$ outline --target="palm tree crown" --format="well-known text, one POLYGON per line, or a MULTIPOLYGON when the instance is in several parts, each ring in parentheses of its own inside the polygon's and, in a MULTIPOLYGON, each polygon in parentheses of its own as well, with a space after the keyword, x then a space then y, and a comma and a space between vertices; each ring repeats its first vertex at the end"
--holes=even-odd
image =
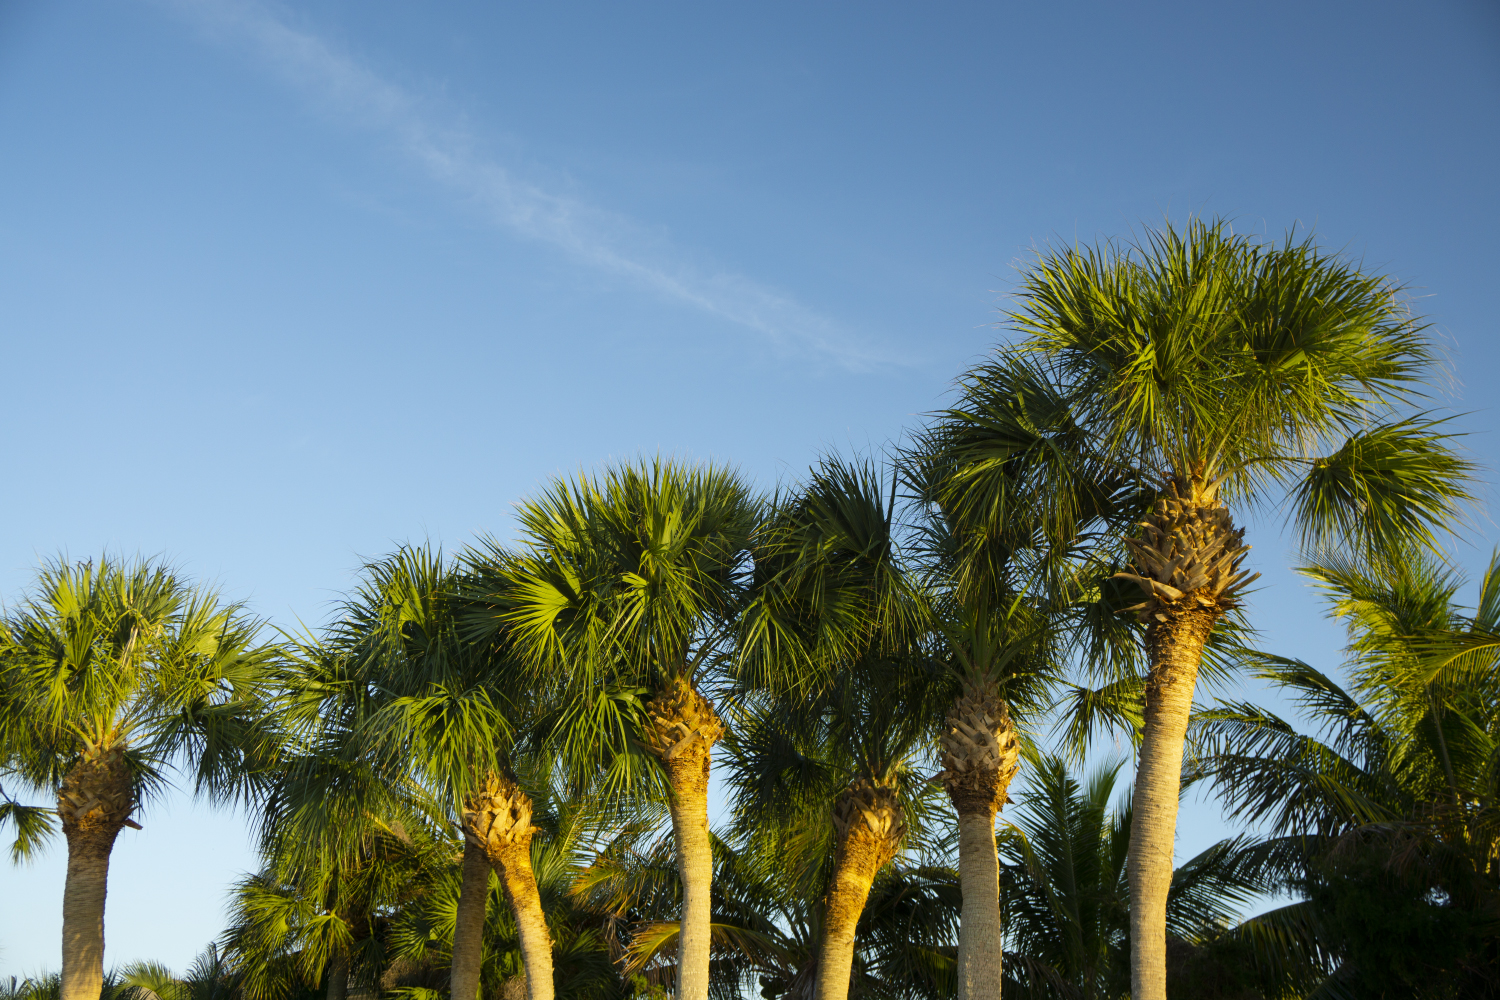
MULTIPOLYGON (((222 801, 247 794, 272 760, 276 741, 262 702, 276 648, 255 643, 261 625, 236 605, 220 603, 214 594, 195 588, 164 566, 102 558, 97 562, 52 563, 42 568, 33 592, 0 625, 0 775, 56 797, 57 812, 70 849, 64 904, 62 995, 67 1000, 98 997, 103 975, 103 916, 109 856, 120 828, 140 825, 131 818, 142 802, 165 787, 168 770, 181 759, 191 764, 195 789, 222 801)), ((4 815, 15 820, 21 834, 14 853, 24 855, 53 829, 43 810, 7 799, 4 815)))

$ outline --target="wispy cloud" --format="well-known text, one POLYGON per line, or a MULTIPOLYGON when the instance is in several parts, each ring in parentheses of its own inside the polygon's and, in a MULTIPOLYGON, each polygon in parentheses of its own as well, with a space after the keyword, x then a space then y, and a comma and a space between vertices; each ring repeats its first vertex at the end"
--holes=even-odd
POLYGON ((492 223, 519 236, 554 246, 578 261, 763 336, 780 350, 818 355, 854 371, 907 363, 893 352, 868 343, 834 321, 742 274, 702 271, 660 247, 641 225, 620 214, 547 190, 477 150, 474 138, 457 116, 386 79, 268 5, 240 0, 169 0, 170 5, 193 19, 223 41, 247 46, 261 61, 312 99, 351 123, 383 135, 434 179, 462 195, 492 223))

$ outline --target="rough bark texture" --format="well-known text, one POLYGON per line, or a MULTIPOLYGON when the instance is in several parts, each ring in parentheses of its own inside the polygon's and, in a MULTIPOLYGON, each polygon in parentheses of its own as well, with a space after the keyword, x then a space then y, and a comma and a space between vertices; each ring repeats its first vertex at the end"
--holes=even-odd
POLYGON ((531 863, 530 844, 536 829, 532 824, 532 803, 524 791, 510 777, 490 774, 484 788, 471 797, 464 817, 466 834, 482 845, 501 882, 515 915, 526 974, 527 989, 530 1000, 552 1000, 554 989, 551 939, 531 863))
POLYGON ((1125 540, 1132 554, 1132 567, 1118 576, 1138 583, 1148 600, 1134 609, 1147 624, 1148 675, 1143 735, 1136 781, 1129 857, 1132 1000, 1166 1000, 1166 907, 1172 876, 1183 748, 1198 668, 1212 630, 1221 617, 1237 603, 1236 593, 1257 577, 1239 570, 1249 548, 1243 544, 1243 529, 1234 529, 1229 513, 1197 479, 1189 489, 1174 484, 1143 526, 1142 538, 1125 540))
POLYGON ((850 990, 856 929, 877 872, 898 853, 906 831, 895 787, 860 778, 840 795, 833 814, 838 846, 835 856, 832 883, 825 898, 824 934, 817 966, 815 1000, 846 1000, 850 990))
POLYGON ((59 793, 57 807, 69 851, 63 905, 61 1000, 99 1000, 103 982, 104 918, 109 860, 115 839, 124 825, 137 826, 128 819, 134 804, 133 789, 123 746, 89 753, 65 777, 59 793))
POLYGON ((645 745, 664 765, 672 790, 671 811, 679 872, 683 891, 676 1000, 708 1000, 710 961, 712 855, 707 816, 707 793, 712 745, 723 735, 724 727, 710 702, 684 678, 678 678, 648 703, 649 724, 642 735, 645 745))
MULTIPOLYGON (((492 865, 484 845, 466 831, 466 840, 463 855, 461 885, 450 970, 450 988, 452 1000, 476 1000, 480 987, 483 945, 483 934, 492 865)), ((472 810, 466 810, 466 815, 472 814, 472 810)))
POLYGON ((969 681, 950 709, 940 741, 942 770, 936 777, 943 784, 958 814, 987 813, 993 816, 1005 802, 1009 785, 1018 767, 1020 747, 1006 704, 996 695, 993 684, 969 681))
POLYGON ((943 770, 937 777, 945 786, 959 818, 959 863, 962 903, 957 969, 958 1000, 998 1000, 1001 991, 1003 944, 999 911, 998 870, 993 820, 1007 799, 1008 788, 1018 768, 1020 746, 1006 706, 989 682, 969 681, 951 707, 940 742, 943 770))

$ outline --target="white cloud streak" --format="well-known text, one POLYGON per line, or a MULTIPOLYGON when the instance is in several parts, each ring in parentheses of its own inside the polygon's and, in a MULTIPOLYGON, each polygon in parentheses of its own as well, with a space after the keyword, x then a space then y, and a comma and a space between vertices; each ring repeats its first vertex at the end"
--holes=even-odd
POLYGON ((853 372, 909 363, 894 353, 868 344, 833 321, 744 275, 706 272, 669 258, 628 218, 547 190, 516 175, 511 169, 474 151, 470 134, 408 91, 387 80, 307 30, 292 25, 268 6, 235 0, 177 0, 170 4, 222 40, 247 46, 256 56, 312 99, 353 124, 384 136, 433 178, 480 207, 488 221, 519 236, 553 246, 586 265, 623 278, 670 301, 686 305, 761 335, 781 352, 818 356, 853 372))

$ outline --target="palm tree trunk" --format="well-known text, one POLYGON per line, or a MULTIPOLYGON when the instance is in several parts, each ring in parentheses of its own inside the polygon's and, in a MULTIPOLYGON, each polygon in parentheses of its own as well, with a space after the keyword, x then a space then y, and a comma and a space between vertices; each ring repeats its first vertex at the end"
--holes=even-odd
POLYGON ((462 864, 462 882, 455 928, 450 973, 450 989, 452 1000, 475 1000, 479 992, 483 949, 483 937, 491 869, 491 863, 483 846, 466 836, 462 864))
POLYGON ((647 746, 662 762, 672 790, 671 812, 683 902, 680 924, 676 1000, 707 1000, 709 988, 713 859, 707 814, 707 794, 712 746, 723 734, 723 726, 710 702, 681 676, 648 703, 649 724, 643 734, 647 746))
POLYGON ((551 937, 531 863, 530 848, 530 833, 499 851, 496 867, 515 915, 525 971, 526 990, 529 1000, 553 1000, 554 991, 551 937))
POLYGON ((346 955, 340 954, 331 961, 327 969, 326 982, 325 1000, 346 1000, 349 975, 349 961, 346 955))
POLYGON ((530 1000, 553 1000, 554 990, 551 937, 532 867, 530 845, 537 828, 532 825, 532 801, 513 778, 491 773, 484 786, 469 799, 464 817, 466 834, 480 843, 499 877, 515 916, 526 974, 527 993, 530 1000))
POLYGON ((122 826, 133 823, 128 819, 133 803, 133 792, 123 746, 89 754, 66 775, 59 792, 57 807, 68 846, 68 858, 63 905, 61 1000, 99 1000, 103 982, 104 923, 108 870, 113 844, 122 826))
POLYGON ((993 811, 961 813, 958 818, 959 834, 959 868, 962 902, 957 967, 958 1000, 996 1000, 1000 997, 1003 971, 1003 942, 999 906, 998 878, 999 872, 993 811))
POLYGON ((1202 653, 1219 613, 1209 608, 1183 610, 1149 627, 1147 644, 1151 657, 1141 749, 1136 778, 1128 864, 1130 899, 1132 1000, 1166 1000, 1166 909, 1174 867, 1175 834, 1180 794, 1182 758, 1197 672, 1202 653))
POLYGON ((904 833, 899 800, 893 787, 861 778, 841 795, 833 810, 838 839, 832 882, 825 898, 824 933, 819 955, 815 988, 815 1000, 848 1000, 857 927, 877 872, 898 852, 904 833))
POLYGON ((708 994, 711 921, 712 851, 707 815, 708 754, 704 753, 687 762, 685 767, 670 769, 673 797, 670 810, 683 900, 680 926, 677 997, 705 1000, 708 994))
POLYGON ((119 828, 108 830, 77 831, 67 836, 68 856, 63 905, 61 1000, 99 1000, 103 981, 104 922, 108 870, 111 850, 119 828))
POLYGON ((999 911, 998 862, 994 832, 995 817, 1007 798, 1008 788, 1018 768, 1020 746, 1005 703, 998 696, 995 683, 987 677, 970 678, 949 711, 940 743, 944 770, 937 777, 944 785, 957 812, 960 833, 959 856, 962 902, 957 963, 957 1000, 999 1000, 1003 973, 1003 938, 999 911))
POLYGON ((1124 540, 1132 555, 1132 567, 1117 576, 1137 582, 1148 600, 1135 609, 1148 625, 1146 641, 1149 664, 1142 742, 1136 779, 1129 856, 1132 1000, 1166 1000, 1166 911, 1174 864, 1175 833, 1180 791, 1182 756, 1197 674, 1205 646, 1218 620, 1237 603, 1236 593, 1258 576, 1239 570, 1250 548, 1243 544, 1243 529, 1234 529, 1228 510, 1218 502, 1200 474, 1174 481, 1144 525, 1142 538, 1124 540))

